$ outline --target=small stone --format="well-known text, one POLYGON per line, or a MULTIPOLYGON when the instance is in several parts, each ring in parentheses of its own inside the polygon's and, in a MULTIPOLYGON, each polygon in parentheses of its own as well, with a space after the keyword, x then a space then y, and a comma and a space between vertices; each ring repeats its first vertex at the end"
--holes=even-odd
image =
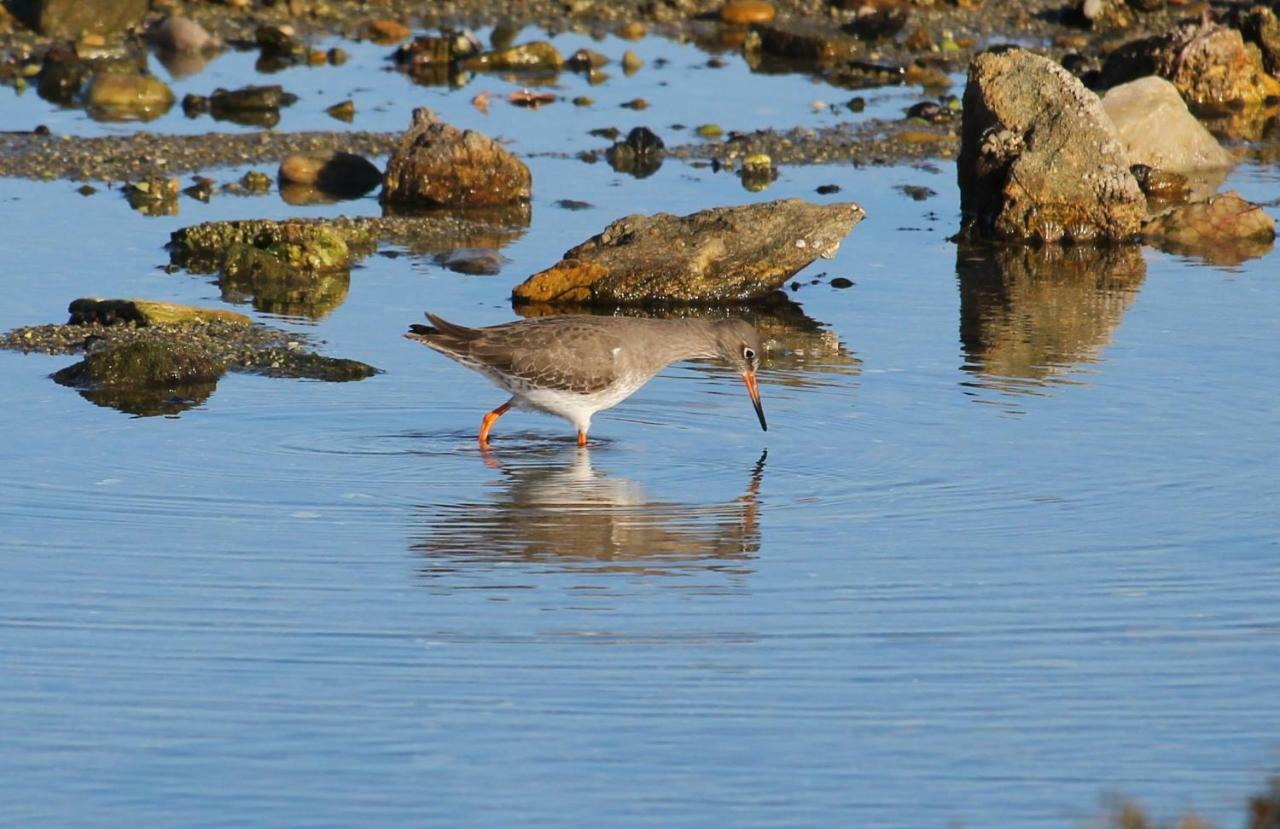
POLYGON ((621 104, 622 107, 637 111, 641 111, 648 108, 649 104, 644 98, 636 98, 621 104))
POLYGON ((333 66, 340 66, 346 63, 348 59, 348 53, 340 47, 331 47, 326 54, 328 63, 333 66))
POLYGON ((621 63, 625 74, 629 76, 634 74, 640 70, 644 65, 644 61, 632 50, 626 50, 622 56, 621 63))
POLYGON ((575 211, 590 209, 593 205, 584 201, 569 199, 562 199, 555 202, 555 206, 568 210, 575 211))
POLYGON ((325 112, 330 116, 338 120, 348 123, 353 121, 355 113, 354 101, 346 100, 327 107, 325 112))
POLYGON ((577 96, 572 99, 573 105, 580 107, 592 106, 594 104, 594 100, 587 96, 577 96))
POLYGON ((355 154, 338 151, 325 153, 296 153, 288 155, 282 160, 276 176, 281 183, 290 183, 313 187, 326 194, 344 198, 355 198, 370 192, 381 183, 382 173, 378 167, 363 157, 355 154))
POLYGON ((582 48, 573 53, 567 61, 567 66, 571 69, 577 71, 588 71, 605 66, 610 62, 608 57, 593 50, 582 48))
POLYGON ((829 284, 834 288, 841 289, 846 289, 854 286, 854 282, 848 278, 842 277, 836 277, 831 279, 829 284))
POLYGON ((399 21, 388 19, 379 19, 368 24, 367 31, 371 39, 380 44, 387 45, 399 42, 407 38, 411 33, 410 29, 399 21))
POLYGON ((720 9, 720 19, 726 23, 741 25, 758 24, 766 24, 772 22, 776 16, 776 10, 772 4, 761 0, 731 0, 720 9))
POLYGON ((721 137, 723 133, 722 127, 717 124, 712 123, 699 126, 695 131, 701 138, 714 139, 721 137))
POLYGON ((96 193, 97 189, 87 183, 77 188, 76 192, 83 196, 90 196, 96 193))
POLYGON ((180 15, 168 17, 151 31, 151 40, 158 49, 175 53, 194 53, 216 48, 217 44, 215 40, 204 27, 194 20, 180 15))
POLYGON ((821 195, 829 195, 840 192, 842 188, 838 185, 832 184, 828 184, 824 185, 821 185, 816 188, 816 192, 821 195))
POLYGON ((267 174, 257 171, 250 171, 240 178, 239 182, 245 191, 255 194, 264 194, 270 192, 272 180, 267 174))

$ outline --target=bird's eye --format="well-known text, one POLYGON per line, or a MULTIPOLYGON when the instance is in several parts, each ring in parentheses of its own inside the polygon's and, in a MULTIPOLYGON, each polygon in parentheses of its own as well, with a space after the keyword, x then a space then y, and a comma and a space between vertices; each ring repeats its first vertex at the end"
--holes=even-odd
POLYGON ((745 347, 743 351, 744 358, 748 361, 753 361, 756 356, 754 350, 749 347, 745 347))

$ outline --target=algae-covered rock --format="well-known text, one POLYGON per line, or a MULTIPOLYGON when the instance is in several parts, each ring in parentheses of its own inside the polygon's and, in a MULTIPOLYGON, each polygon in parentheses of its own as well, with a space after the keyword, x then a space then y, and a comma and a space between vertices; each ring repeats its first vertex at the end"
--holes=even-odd
POLYGON ((706 303, 740 302, 766 296, 815 259, 832 257, 843 239, 864 216, 863 209, 852 203, 816 205, 795 199, 743 206, 714 208, 682 217, 665 214, 628 216, 612 223, 600 234, 567 251, 561 261, 515 287, 514 302, 605 304, 706 303))
POLYGON ((93 77, 88 88, 85 101, 91 115, 100 120, 115 121, 141 120, 146 121, 153 120, 168 111, 174 103, 174 95, 168 86, 154 76, 113 72, 98 72, 93 77))
POLYGON ((249 220, 205 223, 180 229, 172 233, 169 247, 172 262, 193 271, 209 273, 230 268, 234 270, 271 268, 299 272, 331 271, 349 268, 356 259, 372 253, 377 243, 377 232, 367 223, 344 219, 330 220, 249 220))
POLYGON ((537 41, 470 57, 460 62, 463 68, 472 71, 495 71, 528 70, 557 71, 566 63, 563 56, 552 43, 544 41, 537 41))
POLYGON ((119 324, 129 324, 141 326, 208 322, 215 320, 233 324, 250 325, 250 319, 246 316, 230 310, 206 308, 140 299, 107 299, 88 297, 73 300, 68 307, 70 317, 67 325, 82 325, 94 323, 109 326, 119 324))
POLYGON ((179 341, 157 342, 138 341, 112 348, 105 348, 90 354, 81 361, 55 373, 52 378, 60 384, 78 389, 91 402, 140 416, 173 414, 202 403, 212 395, 218 380, 227 369, 226 364, 211 356, 197 346, 179 341))

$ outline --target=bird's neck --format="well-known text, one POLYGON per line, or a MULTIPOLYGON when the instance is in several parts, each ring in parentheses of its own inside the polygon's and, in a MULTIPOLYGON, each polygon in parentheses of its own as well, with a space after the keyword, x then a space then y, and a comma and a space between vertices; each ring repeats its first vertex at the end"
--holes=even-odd
POLYGON ((717 356, 714 334, 711 322, 699 319, 678 319, 674 320, 655 320, 661 327, 663 336, 659 338, 656 348, 658 352, 668 363, 691 359, 713 358, 717 356))

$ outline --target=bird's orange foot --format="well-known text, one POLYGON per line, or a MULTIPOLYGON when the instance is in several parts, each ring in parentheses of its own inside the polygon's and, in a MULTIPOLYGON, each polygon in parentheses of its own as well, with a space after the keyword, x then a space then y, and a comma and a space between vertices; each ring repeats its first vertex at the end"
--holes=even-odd
POLYGON ((495 422, 507 411, 511 408, 512 403, 509 401, 489 412, 484 416, 478 438, 479 443, 481 448, 487 450, 489 447, 488 437, 495 422))

